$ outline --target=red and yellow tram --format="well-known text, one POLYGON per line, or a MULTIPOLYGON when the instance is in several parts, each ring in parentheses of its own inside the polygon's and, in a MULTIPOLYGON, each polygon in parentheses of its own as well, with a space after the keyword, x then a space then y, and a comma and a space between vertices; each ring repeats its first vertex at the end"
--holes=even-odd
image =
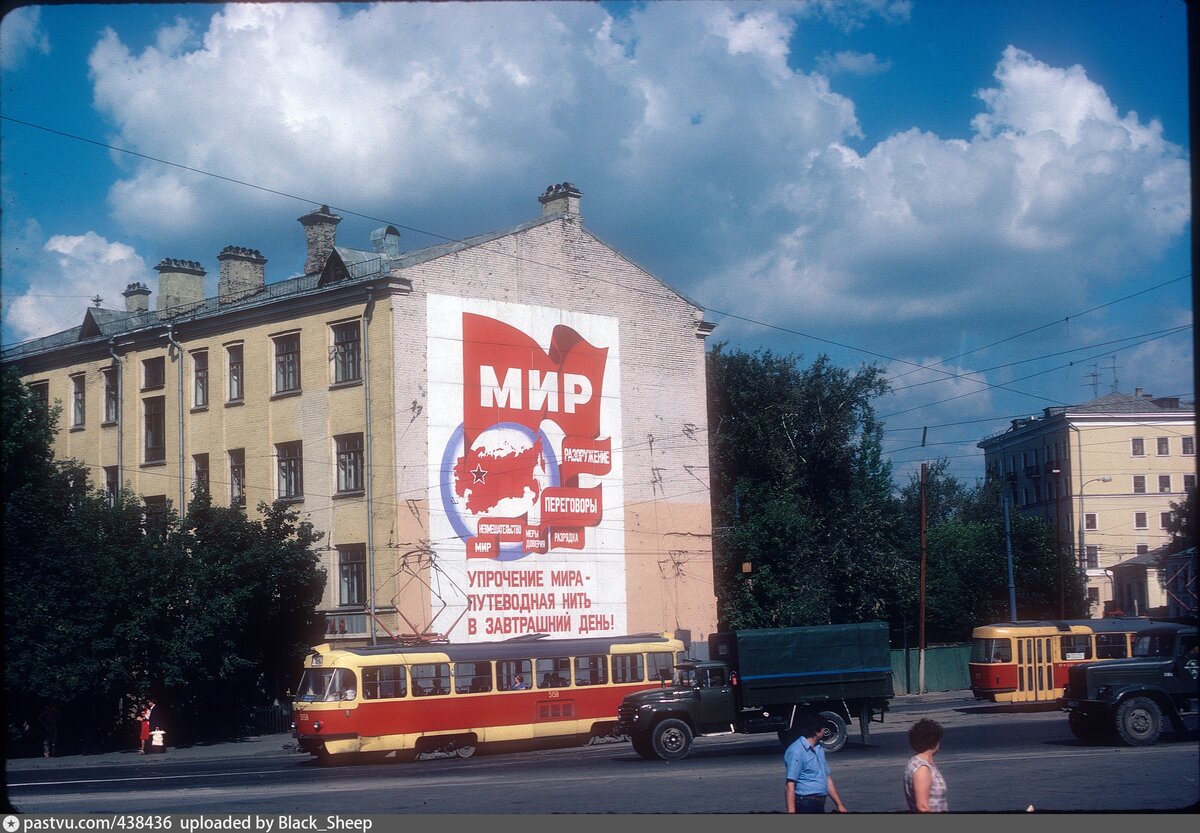
POLYGON ((345 647, 317 646, 307 658, 293 704, 293 733, 301 749, 327 763, 347 761, 355 757, 411 759, 422 753, 449 752, 468 758, 479 745, 543 741, 576 741, 582 743, 612 739, 618 706, 627 693, 661 685, 685 651, 683 642, 665 633, 603 638, 548 639, 535 635, 496 642, 345 647))
POLYGON ((1052 702, 1063 696, 1070 666, 1083 662, 1131 656, 1132 642, 1138 632, 1153 623, 1145 616, 1096 619, 1004 622, 978 627, 973 630, 969 670, 971 689, 975 697, 1000 703, 1025 703, 1052 702))

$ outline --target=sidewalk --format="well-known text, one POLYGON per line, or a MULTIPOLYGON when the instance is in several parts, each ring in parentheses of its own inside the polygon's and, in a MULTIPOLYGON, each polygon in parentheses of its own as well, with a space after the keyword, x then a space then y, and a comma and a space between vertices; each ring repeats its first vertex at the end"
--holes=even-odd
MULTIPOLYGON (((151 767, 164 763, 246 757, 296 756, 302 758, 309 757, 296 750, 293 739, 288 732, 270 735, 256 736, 226 742, 194 745, 180 748, 168 745, 165 752, 143 755, 132 749, 91 755, 67 755, 50 758, 36 757, 6 759, 5 766, 8 772, 47 770, 119 764, 151 767)), ((891 700, 893 707, 903 707, 906 712, 924 707, 944 708, 960 701, 963 706, 976 703, 969 689, 897 695, 891 700)))

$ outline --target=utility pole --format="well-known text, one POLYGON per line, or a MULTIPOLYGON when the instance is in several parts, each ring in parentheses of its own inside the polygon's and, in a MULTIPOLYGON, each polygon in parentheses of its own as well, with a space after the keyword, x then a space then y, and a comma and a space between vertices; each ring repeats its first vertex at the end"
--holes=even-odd
POLYGON ((1010 621, 1017 622, 1017 612, 1015 586, 1013 566, 1009 505, 1007 492, 1003 492, 1003 504, 1007 563, 1007 570, 1010 616, 1010 621))
POLYGON ((919 599, 919 657, 918 680, 918 693, 925 694, 925 650, 926 646, 925 627, 926 551, 926 532, 927 528, 926 519, 927 512, 926 505, 927 464, 923 462, 921 466, 921 480, 920 503, 921 514, 920 525, 920 576, 919 599))

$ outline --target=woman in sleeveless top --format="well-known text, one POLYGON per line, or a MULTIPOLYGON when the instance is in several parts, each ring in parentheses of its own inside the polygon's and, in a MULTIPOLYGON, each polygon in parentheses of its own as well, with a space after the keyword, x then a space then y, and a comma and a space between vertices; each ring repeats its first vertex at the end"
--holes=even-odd
POLYGON ((942 726, 935 721, 923 719, 911 726, 908 734, 911 747, 916 754, 908 761, 904 775, 905 794, 909 810, 916 812, 947 812, 946 784, 933 759, 939 749, 943 731, 942 726))

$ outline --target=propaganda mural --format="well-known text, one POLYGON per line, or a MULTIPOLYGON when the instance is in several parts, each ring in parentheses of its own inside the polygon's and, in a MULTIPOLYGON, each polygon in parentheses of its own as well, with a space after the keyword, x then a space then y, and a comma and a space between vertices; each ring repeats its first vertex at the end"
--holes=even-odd
POLYGON ((431 542, 445 583, 431 588, 434 613, 452 641, 489 641, 533 632, 559 637, 626 633, 626 603, 620 413, 618 319, 549 308, 433 295, 428 298, 428 378, 431 542))

